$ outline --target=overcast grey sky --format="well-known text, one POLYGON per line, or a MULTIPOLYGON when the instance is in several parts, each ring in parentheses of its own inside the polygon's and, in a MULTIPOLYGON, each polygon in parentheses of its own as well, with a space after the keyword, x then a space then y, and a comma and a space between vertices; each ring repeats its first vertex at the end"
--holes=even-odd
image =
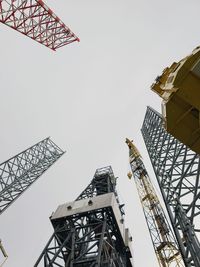
POLYGON ((13 204, 0 217, 0 235, 9 256, 6 267, 32 267, 53 231, 48 218, 59 204, 75 199, 91 180, 96 168, 111 165, 116 176, 118 176, 118 190, 122 200, 126 205, 126 225, 130 227, 133 238, 133 246, 135 267, 158 267, 135 187, 134 182, 128 180, 126 175, 129 169, 128 158, 128 150, 125 144, 125 137, 133 138, 143 156, 145 164, 154 180, 155 180, 140 132, 147 104, 160 111, 160 99, 149 89, 156 76, 168 65, 190 53, 200 42, 199 16, 200 4, 198 0, 189 1, 185 0, 168 1, 154 0, 100 0, 61 0, 46 2, 55 12, 79 37, 81 42, 66 46, 55 52, 14 31, 0 23, 0 38, 1 63, 0 68, 1 90, 1 101, 0 110, 1 122, 0 145, 1 149, 0 158, 1 162, 48 136, 63 149, 68 152, 13 204))

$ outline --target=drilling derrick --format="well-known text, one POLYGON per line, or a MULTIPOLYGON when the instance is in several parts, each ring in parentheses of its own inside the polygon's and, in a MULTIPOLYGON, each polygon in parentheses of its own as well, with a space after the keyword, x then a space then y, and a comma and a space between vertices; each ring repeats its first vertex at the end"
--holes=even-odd
POLYGON ((35 181, 58 159, 62 156, 64 152, 55 144, 49 139, 51 138, 47 138, 6 161, 0 164, 0 214, 10 205, 35 181))
POLYGON ((198 267, 200 266, 200 244, 199 240, 200 236, 200 156, 176 139, 169 133, 165 129, 162 116, 152 108, 148 107, 144 120, 142 128, 142 133, 154 170, 172 225, 179 245, 184 262, 187 267, 193 266, 198 267))
MULTIPOLYGON (((166 217, 163 209, 158 198, 144 165, 141 156, 139 152, 133 143, 128 139, 125 140, 129 148, 129 158, 131 169, 136 185, 140 199, 147 224, 156 255, 160 266, 163 267, 183 267, 185 266, 182 259, 178 246, 176 239, 174 236, 166 217)), ((131 173, 129 173, 127 177, 131 178, 131 173)))
POLYGON ((75 201, 60 205, 50 218, 54 231, 46 246, 34 267, 40 266, 49 267, 132 267, 131 258, 131 253, 129 245, 131 238, 129 234, 129 230, 124 228, 124 213, 122 207, 119 203, 118 196, 116 190, 116 179, 110 166, 96 170, 94 177, 88 186, 79 196, 75 201))
POLYGON ((40 43, 48 47, 53 50, 55 50, 61 47, 76 41, 79 41, 79 38, 62 22, 42 0, 0 0, 0 22, 27 36, 40 43))

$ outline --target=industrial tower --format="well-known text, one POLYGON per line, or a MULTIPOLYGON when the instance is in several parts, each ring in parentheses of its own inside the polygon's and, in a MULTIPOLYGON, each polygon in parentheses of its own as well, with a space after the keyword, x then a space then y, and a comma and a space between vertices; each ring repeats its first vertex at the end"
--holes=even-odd
POLYGON ((91 182, 75 201, 60 205, 50 218, 54 231, 41 255, 34 266, 55 267, 132 267, 131 258, 132 257, 130 247, 131 238, 129 234, 129 230, 124 228, 124 214, 122 206, 120 205, 116 189, 116 179, 110 166, 105 168, 97 169, 91 182))
POLYGON ((42 0, 0 0, 0 22, 27 36, 40 43, 50 48, 50 49, 55 50, 61 47, 76 41, 79 41, 79 39, 53 12, 42 0))
POLYGON ((62 156, 64 152, 49 138, 47 138, 29 148, 6 161, 0 164, 0 215, 6 209, 35 181, 58 159, 62 156))
POLYGON ((181 142, 183 143, 198 154, 200 154, 200 131, 199 127, 200 107, 200 89, 200 46, 193 50, 191 54, 182 59, 178 62, 174 62, 171 66, 164 69, 161 75, 156 78, 155 83, 152 84, 151 89, 159 95, 163 99, 162 104, 162 113, 164 122, 164 126, 168 132, 181 142))
POLYGON ((143 209, 148 228, 153 245, 158 262, 160 267, 183 267, 185 266, 180 253, 179 249, 178 244, 167 219, 164 211, 158 198, 155 190, 145 167, 143 163, 142 158, 139 152, 133 143, 133 142, 126 138, 126 142, 129 148, 129 160, 132 173, 128 173, 129 180, 133 176, 135 181, 139 196, 143 209))
POLYGON ((169 134, 165 129, 162 116, 152 108, 148 107, 144 120, 142 128, 142 133, 155 173, 165 204, 183 257, 184 262, 187 267, 193 266, 198 267, 200 266, 200 245, 199 241, 200 227, 200 156, 169 134))

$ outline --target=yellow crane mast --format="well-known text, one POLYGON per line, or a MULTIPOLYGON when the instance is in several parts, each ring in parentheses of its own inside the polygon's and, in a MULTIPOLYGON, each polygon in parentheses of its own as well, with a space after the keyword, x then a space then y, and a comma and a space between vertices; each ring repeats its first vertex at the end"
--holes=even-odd
POLYGON ((181 255, 179 251, 178 244, 174 235, 172 231, 169 223, 166 217, 163 209, 152 184, 142 160, 142 158, 139 152, 133 143, 133 142, 126 138, 126 142, 129 148, 129 157, 130 165, 132 173, 131 172, 127 173, 130 180, 133 175, 135 181, 141 204, 142 204, 143 210, 149 231, 158 262, 160 267, 183 267, 185 266, 181 255))

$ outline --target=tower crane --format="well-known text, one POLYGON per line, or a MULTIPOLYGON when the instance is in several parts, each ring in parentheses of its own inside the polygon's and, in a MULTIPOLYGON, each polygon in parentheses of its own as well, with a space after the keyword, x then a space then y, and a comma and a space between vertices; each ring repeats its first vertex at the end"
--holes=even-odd
POLYGON ((153 245, 156 256, 160 267, 181 267, 185 266, 180 253, 176 239, 172 231, 169 223, 166 217, 163 209, 144 165, 140 154, 133 142, 126 138, 126 143, 129 148, 129 157, 130 165, 132 173, 129 171, 128 176, 129 180, 133 176, 135 181, 141 204, 142 204, 144 214, 153 245))

